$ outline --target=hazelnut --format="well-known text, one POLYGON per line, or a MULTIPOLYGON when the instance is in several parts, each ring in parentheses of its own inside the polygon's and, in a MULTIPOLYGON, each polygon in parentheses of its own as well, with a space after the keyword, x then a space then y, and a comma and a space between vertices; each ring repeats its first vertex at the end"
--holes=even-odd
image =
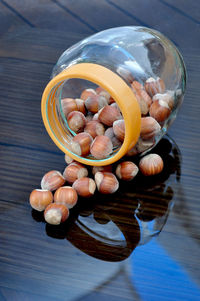
POLYGON ((94 158, 99 159, 103 159, 107 157, 112 153, 113 147, 112 143, 109 137, 101 135, 102 136, 96 136, 96 137, 92 143, 90 149, 90 151, 94 158))
POLYGON ((109 103, 110 98, 110 94, 105 90, 103 90, 98 94, 106 98, 107 102, 109 103))
POLYGON ((134 79, 132 74, 128 69, 123 66, 119 66, 117 69, 117 73, 128 82, 131 83, 133 80, 134 79))
POLYGON ((63 173, 63 176, 67 182, 71 183, 71 184, 76 180, 80 178, 85 177, 88 175, 88 171, 86 167, 80 163, 76 162, 72 162, 72 163, 68 165, 65 169, 63 173))
POLYGON ((131 87, 134 92, 137 92, 137 90, 144 90, 144 88, 142 84, 137 81, 133 81, 131 84, 131 87))
POLYGON ((102 123, 101 123, 97 121, 93 120, 89 122, 88 122, 85 127, 84 132, 85 132, 89 133, 92 137, 93 138, 97 137, 95 136, 103 135, 105 131, 105 129, 102 123))
POLYGON ((86 99, 85 104, 86 107, 88 111, 94 113, 94 114, 96 113, 102 108, 106 105, 108 104, 108 103, 105 97, 97 94, 96 95, 92 95, 86 99))
POLYGON ((70 129, 76 133, 83 131, 84 128, 86 124, 86 119, 83 113, 78 111, 74 111, 70 113, 69 113, 67 117, 68 127, 69 125, 70 129))
POLYGON ((105 132, 104 135, 110 138, 111 141, 113 145, 113 148, 116 148, 121 147, 122 143, 115 135, 113 129, 113 127, 109 127, 105 132))
POLYGON ((112 126, 113 122, 117 120, 122 119, 122 116, 119 110, 119 109, 114 106, 106 105, 99 113, 98 118, 102 123, 108 126, 112 126))
POLYGON ((148 140, 144 140, 140 137, 137 142, 136 145, 129 150, 126 155, 129 156, 134 156, 145 151, 149 149, 153 146, 155 142, 154 138, 148 140))
POLYGON ((73 137, 71 144, 71 148, 74 153, 80 156, 87 156, 89 154, 90 150, 90 146, 93 140, 89 133, 85 133, 87 132, 82 132, 73 137))
POLYGON ((51 203, 53 204, 48 205, 44 212, 44 217, 46 222, 53 225, 58 225, 63 222, 66 221, 69 215, 69 209, 63 204, 51 203))
POLYGON ((84 101, 89 97, 93 95, 96 95, 97 94, 95 90, 93 89, 85 89, 81 94, 80 99, 84 100, 84 101))
POLYGON ((73 162, 74 160, 68 155, 66 153, 64 158, 66 163, 69 164, 73 162))
POLYGON ((124 180, 129 181, 133 179, 137 174, 139 169, 138 168, 133 162, 129 161, 125 161, 118 164, 118 165, 116 169, 116 174, 118 178, 124 180))
POLYGON ((97 121, 99 121, 98 117, 99 115, 99 113, 95 113, 93 116, 92 120, 97 121))
POLYGON ((125 123, 123 119, 119 120, 114 121, 113 126, 113 130, 115 135, 119 140, 123 142, 125 135, 125 123))
POLYGON ((161 127, 157 121, 154 118, 150 117, 145 117, 141 118, 141 126, 140 137, 145 140, 146 140, 150 139, 154 137, 160 132, 161 128, 161 127))
POLYGON ((152 101, 151 97, 147 94, 145 90, 137 90, 135 93, 136 98, 140 107, 141 113, 143 115, 147 115, 149 111, 149 109, 151 105, 152 101))
POLYGON ((108 165, 104 166, 93 166, 92 169, 92 174, 94 175, 98 172, 106 171, 107 172, 112 172, 112 165, 108 165))
POLYGON ((53 195, 51 191, 47 190, 36 189, 31 192, 29 200, 30 200, 30 204, 32 208, 38 211, 43 211, 49 204, 53 202, 53 195))
POLYGON ((75 100, 77 107, 78 111, 82 112, 85 116, 86 112, 85 104, 84 100, 77 98, 75 100))
POLYGON ((159 174, 163 169, 164 165, 162 158, 159 155, 155 154, 150 154, 145 156, 140 160, 139 165, 140 171, 141 171, 143 175, 148 176, 159 174))
POLYGON ((73 208, 76 204, 78 199, 78 196, 76 190, 70 186, 63 186, 56 190, 55 194, 54 195, 54 202, 56 203, 63 204, 69 209, 73 208))
POLYGON ((166 102, 162 100, 155 100, 152 104, 149 112, 150 116, 157 120, 160 123, 164 122, 169 116, 171 112, 171 110, 167 103, 168 102, 166 102))
POLYGON ((111 194, 117 191, 119 187, 119 183, 116 177, 113 173, 109 172, 97 172, 95 175, 95 181, 98 189, 100 193, 107 194, 111 194))
POLYGON ((152 100, 154 101, 159 100, 161 100, 167 103, 170 109, 172 110, 174 106, 174 100, 173 91, 169 91, 163 94, 159 94, 159 93, 154 95, 152 100))
MULTIPOLYGON (((85 117, 86 119, 86 124, 91 121, 93 120, 94 115, 93 114, 89 112, 85 117)), ((98 114, 98 113, 97 112, 97 114, 98 114)))
POLYGON ((65 180, 60 172, 55 170, 51 170, 53 171, 50 171, 44 175, 41 181, 41 188, 44 190, 49 190, 51 191, 55 190, 64 185, 65 181, 65 180))
POLYGON ((160 78, 159 77, 155 79, 151 77, 148 79, 147 79, 144 86, 147 93, 152 97, 156 94, 159 93, 163 93, 165 90, 165 85, 164 81, 160 78))
POLYGON ((65 117, 67 117, 70 112, 74 111, 78 111, 78 108, 75 100, 71 98, 65 98, 61 100, 61 104, 63 113, 64 113, 65 117))
POLYGON ((96 185, 93 179, 87 177, 83 177, 83 178, 78 179, 73 183, 72 187, 75 189, 79 196, 85 197, 89 197, 93 195, 96 189, 96 185))

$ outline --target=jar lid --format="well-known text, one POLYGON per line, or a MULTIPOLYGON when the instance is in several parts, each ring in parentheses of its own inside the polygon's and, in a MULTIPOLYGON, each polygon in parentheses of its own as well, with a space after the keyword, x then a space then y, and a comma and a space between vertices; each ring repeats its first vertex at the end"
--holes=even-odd
POLYGON ((98 166, 108 165, 117 161, 125 155, 128 151, 131 148, 135 145, 140 135, 141 119, 141 114, 139 106, 133 91, 121 77, 106 67, 92 63, 78 63, 80 64, 73 65, 65 69, 51 80, 45 88, 42 98, 41 108, 43 121, 47 131, 54 142, 63 152, 71 157, 75 160, 87 165, 98 166), (125 124, 125 136, 124 141, 120 149, 107 158, 99 160, 77 156, 77 155, 69 150, 69 140, 64 138, 66 134, 64 129, 59 120, 56 110, 56 103, 55 99, 57 90, 62 86, 67 79, 74 79, 72 78, 83 79, 92 82, 106 90, 117 103, 123 116, 125 124))

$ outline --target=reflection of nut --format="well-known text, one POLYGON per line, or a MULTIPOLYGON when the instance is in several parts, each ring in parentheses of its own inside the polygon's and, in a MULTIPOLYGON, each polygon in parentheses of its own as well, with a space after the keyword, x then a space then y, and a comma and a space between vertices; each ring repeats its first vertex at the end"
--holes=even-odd
POLYGON ((130 157, 133 156, 134 156, 145 151, 149 149, 154 145, 155 141, 154 139, 146 140, 142 140, 144 139, 139 138, 135 146, 130 149, 127 153, 126 155, 130 157))
POLYGON ((139 169, 138 168, 133 162, 129 161, 125 161, 120 163, 119 163, 116 169, 116 174, 118 178, 124 180, 129 181, 133 179, 137 174, 139 169))
POLYGON ((159 93, 163 93, 165 90, 165 85, 164 81, 160 78, 155 79, 151 77, 152 78, 147 79, 144 86, 146 91, 147 91, 147 92, 152 98, 155 94, 159 93))
POLYGON ((141 118, 141 128, 140 135, 142 139, 147 140, 152 138, 156 136, 160 131, 161 130, 161 126, 159 124, 154 118, 150 117, 145 117, 141 118))
POLYGON ((139 165, 140 170, 144 176, 149 176, 153 175, 158 174, 163 170, 164 164, 162 159, 159 155, 155 154, 150 154, 145 156, 140 160, 139 165))
POLYGON ((154 118, 160 123, 164 122, 169 116, 171 112, 171 110, 167 103, 168 102, 166 102, 162 100, 155 100, 152 104, 149 112, 150 116, 154 118))
POLYGON ((117 191, 119 187, 119 183, 117 179, 113 173, 109 172, 97 172, 95 175, 95 181, 97 185, 97 187, 100 193, 105 194, 111 194, 117 191))

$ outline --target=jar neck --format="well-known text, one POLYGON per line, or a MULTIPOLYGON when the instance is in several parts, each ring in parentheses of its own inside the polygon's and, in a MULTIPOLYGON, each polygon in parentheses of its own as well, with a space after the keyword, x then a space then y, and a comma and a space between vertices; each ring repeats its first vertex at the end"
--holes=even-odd
POLYGON ((43 94, 41 108, 43 121, 50 136, 56 145, 66 154, 70 156, 75 160, 87 165, 100 166, 111 164, 117 161, 126 154, 129 149, 135 145, 140 135, 141 115, 139 105, 131 89, 120 76, 103 66, 90 63, 81 63, 69 67, 52 79, 46 87, 43 94), (124 118, 125 124, 125 136, 123 144, 118 151, 114 153, 108 158, 101 160, 80 157, 70 151, 70 143, 73 136, 63 122, 62 114, 59 109, 61 98, 63 85, 67 79, 83 79, 92 82, 106 90, 116 102, 118 105, 124 118))

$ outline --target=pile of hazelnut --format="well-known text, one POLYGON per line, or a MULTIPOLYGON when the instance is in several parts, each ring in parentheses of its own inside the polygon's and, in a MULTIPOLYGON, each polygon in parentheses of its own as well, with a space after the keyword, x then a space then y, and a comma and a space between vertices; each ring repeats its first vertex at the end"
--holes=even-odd
MULTIPOLYGON (((44 175, 41 181, 41 189, 36 189, 31 192, 30 197, 30 203, 33 209, 40 211, 44 211, 44 217, 47 223, 57 225, 67 220, 69 214, 69 210, 75 206, 78 200, 78 196, 87 198, 94 195, 96 188, 100 193, 107 194, 115 193, 119 187, 119 180, 130 181, 134 179, 139 170, 143 175, 148 176, 154 175, 160 173, 163 169, 163 160, 158 154, 149 154, 140 159, 138 166, 131 161, 123 161, 119 163, 114 171, 111 165, 99 167, 92 167, 91 173, 94 178, 88 176, 90 171, 89 168, 75 161, 66 154, 65 159, 67 166, 62 174, 58 171, 50 171, 44 175), (64 186, 66 182, 68 186, 64 186)), ((114 150, 122 145, 125 134, 125 126, 123 117, 118 106, 108 92, 99 87, 96 90, 92 89, 85 89, 82 93, 79 99, 65 98, 61 100, 62 109, 70 129, 75 133, 70 146, 71 151, 80 156, 86 156, 91 155, 96 159, 103 159, 108 157, 114 150)), ((155 142, 155 137, 160 131, 165 121, 169 116, 174 105, 173 94, 169 91, 165 92, 165 85, 161 78, 154 79, 150 78, 145 82, 144 86, 136 81, 132 81, 131 86, 133 91, 139 104, 141 112, 141 128, 140 137, 137 143, 127 154, 127 156, 133 156, 151 147, 155 142)))

